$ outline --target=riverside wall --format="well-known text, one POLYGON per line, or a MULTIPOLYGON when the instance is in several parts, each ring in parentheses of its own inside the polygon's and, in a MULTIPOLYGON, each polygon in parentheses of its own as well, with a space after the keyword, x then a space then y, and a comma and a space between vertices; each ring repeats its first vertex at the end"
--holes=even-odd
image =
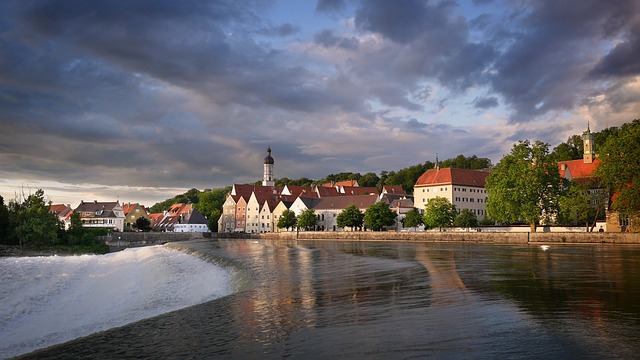
POLYGON ((98 236, 97 240, 102 242, 109 246, 110 251, 116 251, 131 247, 136 247, 157 245, 161 245, 170 242, 175 242, 193 240, 207 238, 211 238, 211 233, 193 232, 182 232, 178 233, 168 232, 115 232, 104 236, 98 236))
POLYGON ((539 243, 539 244, 556 243, 579 244, 640 244, 640 233, 562 232, 538 232, 534 233, 524 232, 479 232, 475 231, 465 232, 375 232, 368 231, 362 232, 315 232, 305 231, 300 233, 292 232, 268 233, 260 234, 260 238, 267 239, 290 240, 332 240, 355 241, 395 241, 418 242, 470 242, 481 243, 514 244, 539 243))

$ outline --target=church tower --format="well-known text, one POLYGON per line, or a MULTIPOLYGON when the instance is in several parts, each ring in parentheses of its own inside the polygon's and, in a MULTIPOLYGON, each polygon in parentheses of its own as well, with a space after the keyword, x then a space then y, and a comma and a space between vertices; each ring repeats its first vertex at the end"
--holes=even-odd
POLYGON ((273 176, 274 159, 271 155, 271 150, 270 145, 267 150, 267 155, 264 159, 264 165, 263 178, 262 185, 265 186, 274 186, 275 184, 273 176))
POLYGON ((585 164, 590 164, 594 162, 595 156, 595 143, 593 134, 590 132, 589 123, 587 130, 583 134, 583 138, 582 136, 584 147, 584 151, 583 160, 585 164))

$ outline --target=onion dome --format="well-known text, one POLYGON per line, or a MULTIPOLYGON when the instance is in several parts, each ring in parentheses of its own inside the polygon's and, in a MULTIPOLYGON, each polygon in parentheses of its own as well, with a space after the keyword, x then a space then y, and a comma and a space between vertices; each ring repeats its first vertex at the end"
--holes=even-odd
POLYGON ((264 159, 264 164, 274 164, 274 160, 272 156, 271 157, 271 152, 270 145, 267 150, 267 155, 264 159))

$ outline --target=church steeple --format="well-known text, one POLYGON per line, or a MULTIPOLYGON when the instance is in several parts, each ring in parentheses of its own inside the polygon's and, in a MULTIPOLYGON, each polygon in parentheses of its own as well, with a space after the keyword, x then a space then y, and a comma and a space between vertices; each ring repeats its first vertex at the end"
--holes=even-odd
POLYGON ((437 170, 439 170, 439 166, 440 168, 438 158, 438 153, 436 153, 436 157, 434 167, 437 170))
POLYGON ((262 186, 274 186, 275 184, 273 176, 274 159, 271 155, 271 150, 270 145, 267 150, 267 155, 264 159, 263 176, 262 186))
POLYGON ((592 164, 596 156, 595 151, 595 143, 593 134, 590 131, 590 124, 588 123, 587 130, 583 134, 582 138, 584 146, 584 151, 583 160, 585 164, 592 164))

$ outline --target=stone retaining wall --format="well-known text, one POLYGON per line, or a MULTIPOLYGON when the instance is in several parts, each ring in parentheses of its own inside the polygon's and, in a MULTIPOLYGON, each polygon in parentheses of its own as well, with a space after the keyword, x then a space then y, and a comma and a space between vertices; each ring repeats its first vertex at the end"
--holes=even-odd
POLYGON ((264 233, 259 236, 264 239, 299 240, 337 240, 360 241, 399 241, 422 242, 470 242, 514 244, 535 243, 573 243, 577 244, 586 243, 635 244, 640 244, 640 233, 583 233, 569 232, 565 233, 551 232, 523 233, 495 232, 488 233, 484 232, 308 232, 299 232, 296 237, 296 232, 264 233))
POLYGON ((184 232, 179 233, 167 232, 115 232, 108 235, 96 237, 98 240, 103 242, 110 247, 110 251, 115 251, 130 247, 135 247, 156 245, 160 245, 169 242, 175 242, 199 239, 202 239, 206 237, 211 237, 211 233, 191 232, 190 233, 184 232))

